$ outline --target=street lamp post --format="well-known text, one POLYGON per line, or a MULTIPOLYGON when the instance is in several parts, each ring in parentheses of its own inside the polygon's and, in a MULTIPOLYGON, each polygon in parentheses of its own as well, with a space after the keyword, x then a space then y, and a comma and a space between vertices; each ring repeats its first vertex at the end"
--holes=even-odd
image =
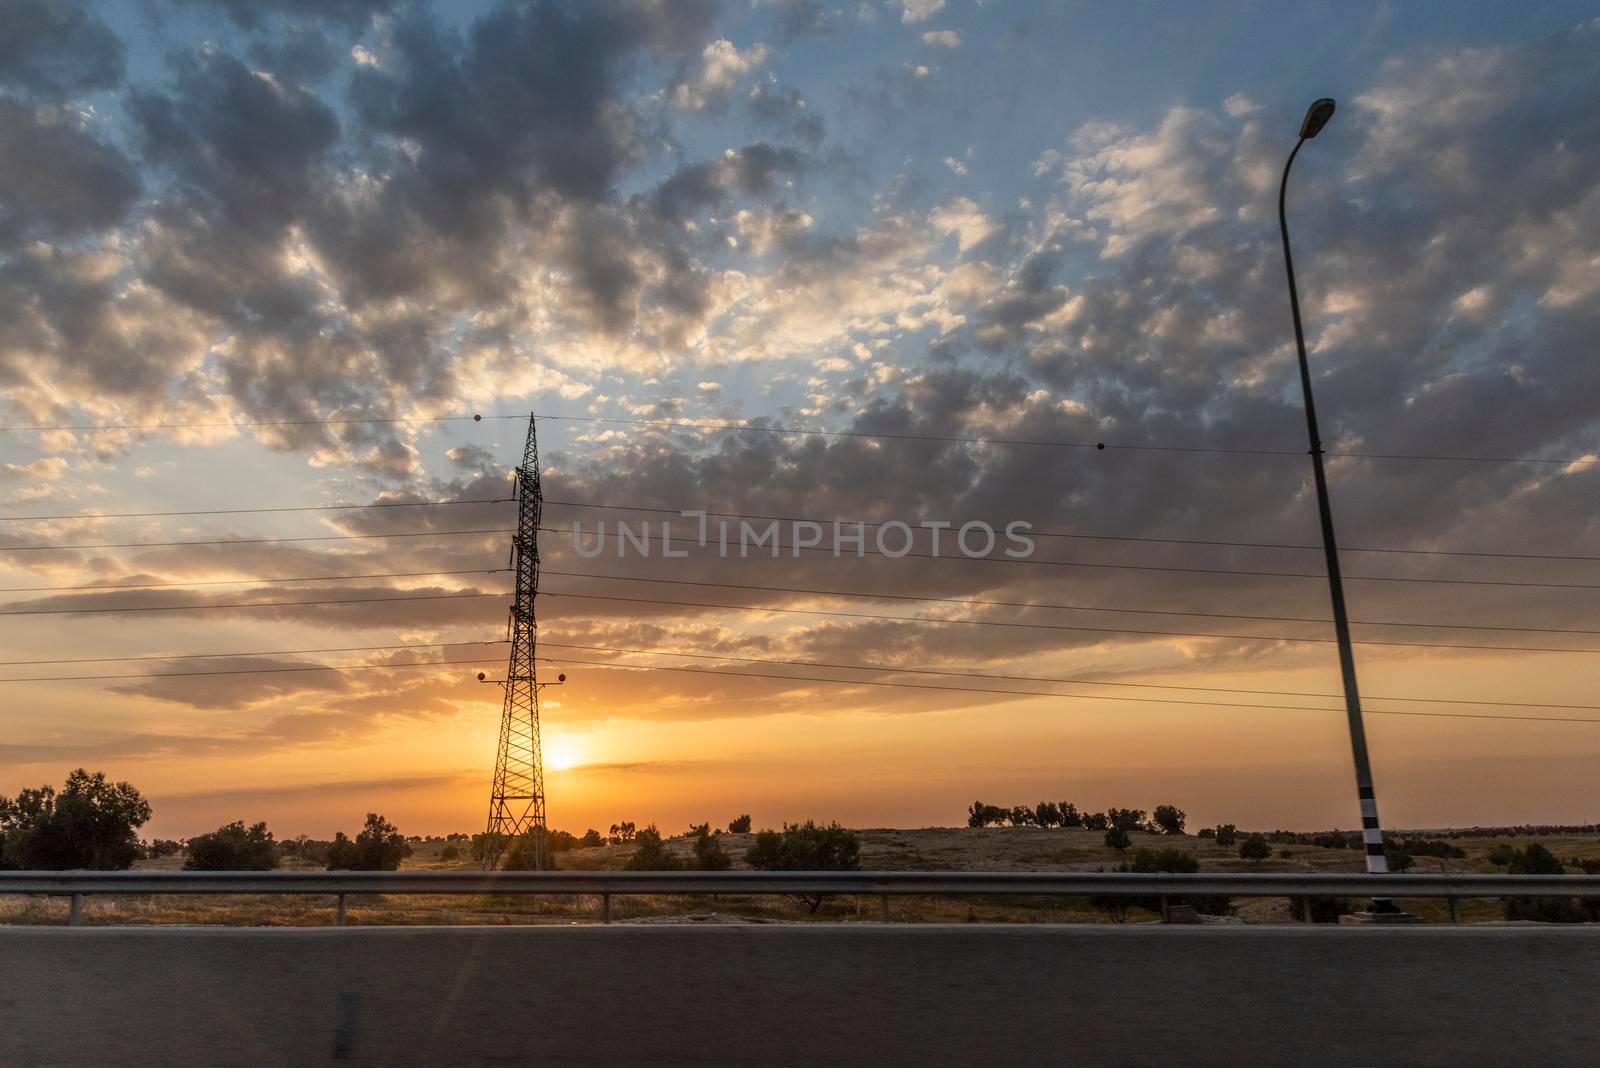
MULTIPOLYGON (((1315 138, 1335 112, 1335 101, 1324 97, 1311 104, 1300 128, 1298 141, 1286 162, 1280 187, 1279 206, 1280 225, 1318 505, 1360 808, 1368 873, 1388 873, 1363 720, 1336 539, 1324 467, 1323 454, 1317 420, 1290 247, 1285 205, 1289 170, 1305 141, 1315 138)), ((1387 899, 1374 900, 1373 911, 1379 913, 1397 911, 1387 899)))

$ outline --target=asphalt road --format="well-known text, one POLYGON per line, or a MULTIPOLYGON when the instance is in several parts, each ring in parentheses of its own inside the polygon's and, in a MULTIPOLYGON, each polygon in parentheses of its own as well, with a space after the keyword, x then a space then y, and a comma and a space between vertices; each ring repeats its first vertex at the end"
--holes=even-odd
POLYGON ((1440 928, 912 926, 856 924, 694 927, 227 929, 213 928, 0 928, 0 1065, 571 1064, 575 1063, 950 1064, 1600 1064, 1600 928, 1440 928))

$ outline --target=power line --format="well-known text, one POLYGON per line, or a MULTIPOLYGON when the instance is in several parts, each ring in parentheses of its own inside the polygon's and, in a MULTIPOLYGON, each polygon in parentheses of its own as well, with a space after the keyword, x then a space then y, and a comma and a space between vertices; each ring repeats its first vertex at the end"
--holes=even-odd
MULTIPOLYGON (((820 609, 803 609, 745 605, 713 604, 660 599, 577 593, 565 591, 540 591, 543 596, 765 613, 796 614, 871 619, 915 623, 985 626, 1042 630, 1138 635, 1222 638, 1255 641, 1328 644, 1336 639, 1269 635, 1249 635, 1209 632, 1183 632, 1005 621, 914 617, 820 609)), ((1555 653, 1597 653, 1600 649, 1579 649, 1552 647, 1503 646, 1364 640, 1354 644, 1373 646, 1467 650, 1555 653)))
POLYGON ((260 585, 286 583, 422 577, 450 576, 502 573, 510 569, 499 567, 436 571, 402 572, 387 572, 360 574, 287 577, 168 581, 162 582, 78 585, 43 587, 0 588, 0 593, 64 592, 83 591, 110 591, 130 589, 173 588, 225 585, 260 585))
MULTIPOLYGON (((668 671, 710 675, 724 679, 752 678, 778 680, 793 683, 814 683, 850 686, 869 686, 982 693, 1015 696, 1031 696, 1093 700, 1104 699, 1096 695, 1074 695, 1040 691, 1007 690, 973 687, 902 683, 873 680, 858 680, 793 676, 759 672, 731 672, 683 666, 618 664, 614 662, 576 660, 566 658, 537 657, 539 661, 557 664, 573 664, 623 670, 668 671)), ((1369 714, 1414 717, 1534 722, 1599 723, 1600 719, 1576 717, 1526 716, 1393 710, 1371 710, 1369 714)), ((1286 710, 1303 711, 1341 711, 1337 709, 1302 706, 1272 706, 1286 710)), ((1265 706, 1250 706, 1212 705, 1214 707, 1269 707, 1265 706)), ((1195 702, 1200 705, 1211 705, 1206 702, 1195 702)))
MULTIPOLYGON (((440 531, 423 531, 294 537, 270 537, 247 539, 205 539, 111 543, 45 544, 0 546, 0 552, 53 551, 118 548, 184 547, 218 545, 242 545, 437 537, 512 533, 513 527, 440 531)), ((859 549, 860 554, 893 558, 912 558, 1110 570, 1152 571, 1169 573, 1235 575, 1253 577, 1324 579, 1324 574, 1217 568, 1209 568, 1051 560, 987 556, 941 555, 911 551, 897 555, 863 547, 859 549)), ((1600 589, 1600 584, 1424 577, 1348 575, 1346 581, 1439 584, 1532 588, 1600 589)), ((834 552, 829 546, 796 546, 775 541, 770 548, 776 551, 834 552)), ((564 534, 569 532, 561 528, 540 526, 539 532, 564 534)), ((597 537, 616 537, 615 533, 594 532, 597 537)))
POLYGON ((83 549, 178 547, 221 545, 244 545, 434 537, 512 533, 516 528, 496 528, 438 531, 427 531, 317 536, 271 537, 244 539, 213 539, 166 541, 141 541, 118 543, 93 543, 58 545, 45 544, 0 546, 0 552, 85 550, 83 549))
MULTIPOLYGON (((830 430, 786 427, 533 413, 536 420, 578 422, 724 432, 764 433, 788 436, 812 436, 1006 446, 1256 456, 1305 456, 1302 450, 1132 444, 1108 442, 923 434, 884 431, 830 430)), ((524 420, 525 415, 474 415, 263 420, 181 423, 76 425, 16 425, 0 427, 0 432, 69 432, 154 431, 189 429, 240 429, 270 427, 365 424, 400 425, 492 420, 524 420)), ((1429 461, 1590 465, 1600 461, 1588 458, 1550 458, 1361 452, 1324 452, 1327 457, 1403 461, 1429 461)))
POLYGON ((502 663, 497 659, 443 660, 395 664, 364 664, 339 666, 315 665, 288 667, 244 669, 223 669, 206 671, 62 676, 0 679, 0 684, 13 683, 127 680, 131 679, 154 680, 197 677, 316 672, 329 671, 341 673, 362 670, 391 670, 424 667, 502 663))
MULTIPOLYGON (((1234 693, 1264 696, 1285 696, 1338 699, 1342 694, 1328 693, 1109 681, 1046 676, 1014 675, 951 670, 923 667, 893 667, 884 665, 839 663, 745 657, 655 649, 637 649, 577 644, 554 641, 542 641, 540 646, 626 654, 665 655, 746 663, 915 674, 926 674, 977 679, 1133 688, 1149 688, 1193 692, 1234 693)), ((1600 705, 1470 700, 1466 699, 1387 697, 1368 694, 1369 699, 1403 702, 1479 705, 1501 707, 1600 710, 1600 705)), ((1261 707, 1307 707, 1274 705, 1261 707)))
MULTIPOLYGON (((863 599, 880 599, 990 607, 1034 608, 1068 611, 1309 623, 1329 623, 1327 618, 1104 607, 1050 603, 817 589, 813 588, 592 574, 543 568, 542 574, 573 578, 717 588, 863 599)), ((288 583, 451 576, 505 573, 506 567, 449 570, 284 577, 251 577, 235 579, 69 585, 65 586, 0 588, 0 593, 81 592, 230 585, 263 585, 288 583)), ((1382 620, 1353 620, 1360 625, 1501 632, 1596 635, 1600 630, 1409 622, 1382 620)))
MULTIPOLYGON (((1025 532, 1028 537, 1080 540, 1225 547, 1322 551, 1322 546, 1296 543, 1277 543, 1074 533, 1033 530, 1025 532)), ((1408 548, 1389 548, 1341 546, 1341 551, 1385 554, 1424 555, 1590 562, 1600 560, 1600 556, 1444 550, 1408 548)), ((883 527, 883 522, 847 520, 824 520, 815 518, 705 511, 707 517, 799 523, 814 523, 825 526, 836 522, 844 526, 883 527)), ((622 505, 545 499, 546 505, 606 510, 648 512, 684 517, 685 510, 637 505, 622 505)), ((952 532, 962 525, 952 522, 950 528, 952 532)))
MULTIPOLYGON (((25 516, 0 516, 0 522, 27 522, 280 513, 377 509, 440 507, 514 503, 514 497, 450 501, 392 502, 223 509, 201 509, 113 513, 83 513, 25 516)), ((1285 543, 1078 533, 1029 529, 1027 537, 1040 538, 1220 547, 1320 551, 1322 546, 1302 543, 1285 543)), ((1577 555, 1380 547, 1341 546, 1342 551, 1363 553, 1590 562, 1600 561, 1600 555, 1577 555)), ((729 512, 705 511, 707 517, 781 522, 853 525, 876 528, 887 525, 881 522, 729 512)), ((685 510, 654 506, 546 499, 546 505, 602 510, 639 512, 683 516, 685 510)), ((962 524, 951 523, 952 532, 962 524)))
MULTIPOLYGON (((797 428, 614 418, 589 416, 537 415, 540 420, 559 420, 721 431, 756 432, 791 435, 881 439, 1011 446, 1033 446, 1080 449, 1224 454, 1262 456, 1306 456, 1304 450, 1140 445, 1101 442, 1026 439, 855 431, 833 431, 797 428)), ((1422 461, 1492 462, 1501 463, 1519 462, 1569 465, 1598 463, 1595 459, 1534 458, 1341 452, 1324 452, 1323 456, 1347 458, 1422 461)))
POLYGON ((75 614, 116 614, 134 612, 173 611, 200 611, 218 609, 336 605, 466 599, 509 596, 509 592, 498 592, 433 594, 376 598, 349 598, 318 600, 216 603, 180 605, 8 610, 0 612, 0 617, 75 614))
POLYGON ((321 654, 330 653, 395 651, 414 649, 452 648, 507 643, 505 638, 488 640, 345 647, 278 650, 176 654, 149 654, 128 656, 0 661, 0 667, 146 661, 163 661, 197 659, 321 654))
MULTIPOLYGON (((624 654, 665 655, 746 663, 870 671, 905 674, 927 674, 965 678, 1195 692, 1337 699, 1336 693, 1187 685, 961 671, 926 667, 908 668, 874 664, 854 664, 731 656, 658 649, 640 649, 572 643, 545 640, 542 646, 624 654)), ((39 666, 92 663, 170 661, 365 652, 389 652, 422 649, 457 648, 507 644, 507 638, 485 640, 346 647, 328 647, 176 654, 149 654, 128 656, 0 661, 0 667, 39 666)), ((1369 695, 1371 699, 1397 702, 1600 711, 1600 705, 1369 695)), ((148 676, 155 678, 176 677, 169 673, 148 676)), ((49 681, 45 680, 0 680, 5 681, 49 681)), ((450 663, 466 663, 474 661, 446 661, 450 663)), ((74 678, 97 678, 101 676, 80 676, 74 678)))
POLYGON ((179 423, 70 425, 16 425, 0 427, 0 432, 81 432, 148 431, 192 429, 237 429, 288 426, 344 425, 357 424, 419 424, 464 421, 481 421, 485 419, 526 419, 520 415, 455 415, 454 416, 366 417, 235 421, 179 423))
MULTIPOLYGON (((543 575, 601 580, 734 589, 753 591, 864 599, 880 599, 993 607, 1031 608, 1068 611, 1306 623, 1329 624, 1331 619, 1319 617, 1293 617, 1250 614, 1104 607, 1056 603, 964 598, 854 591, 823 590, 814 588, 609 575, 546 569, 540 570, 543 575)), ((1600 635, 1600 630, 1407 622, 1383 620, 1351 620, 1358 625, 1501 632, 1550 633, 1585 635, 1600 635)))
MULTIPOLYGON (((23 522, 278 513, 399 508, 439 507, 514 503, 514 497, 449 501, 393 502, 224 509, 202 509, 113 513, 82 513, 28 516, 0 516, 0 522, 23 522)), ((1076 533, 1029 529, 1028 537, 1080 540, 1225 547, 1320 551, 1322 546, 1299 543, 1284 543, 1076 533)), ((1382 547, 1341 546, 1342 551, 1370 553, 1591 562, 1600 560, 1600 556, 1382 547)), ((749 520, 854 525, 877 528, 886 524, 874 521, 834 520, 763 514, 705 511, 707 517, 749 520)), ((685 510, 643 505, 620 504, 546 499, 548 505, 603 510, 644 512, 682 516, 685 510)), ((952 530, 962 525, 951 523, 952 530)))
POLYGON ((162 511, 111 513, 85 513, 27 516, 0 516, 0 522, 34 522, 49 521, 220 515, 405 508, 442 507, 468 505, 488 505, 511 502, 513 498, 479 499, 411 502, 376 502, 360 504, 346 504, 162 511))
MULTIPOLYGON (((1220 568, 1184 567, 1161 565, 1123 564, 990 556, 947 555, 909 551, 897 554, 862 547, 857 548, 862 555, 882 556, 894 559, 908 558, 1112 570, 1151 571, 1155 572, 1326 580, 1326 574, 1316 572, 1302 573, 1220 568)), ((1422 577, 1345 575, 1345 581, 1357 581, 1517 587, 1529 588, 1600 589, 1600 584, 1422 577)), ((778 542, 775 535, 770 547, 764 542, 756 548, 770 548, 775 555, 782 550, 835 553, 835 548, 823 545, 811 546, 778 542)), ((620 536, 615 532, 584 532, 601 539, 620 536)), ((562 528, 541 526, 537 530, 548 533, 570 533, 562 528)), ((697 543, 684 542, 685 548, 697 543)))

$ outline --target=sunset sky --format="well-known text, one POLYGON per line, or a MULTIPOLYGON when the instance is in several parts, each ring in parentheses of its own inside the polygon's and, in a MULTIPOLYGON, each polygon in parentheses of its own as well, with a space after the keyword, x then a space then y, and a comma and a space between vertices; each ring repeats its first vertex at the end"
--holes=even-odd
POLYGON ((1277 180, 1308 102, 1337 97, 1336 118, 1299 156, 1290 196, 1299 279, 1349 593, 1379 801, 1386 827, 1600 821, 1600 25, 1591 3, 1218 5, 784 0, 414 4, 383 0, 137 0, 89 5, 9 0, 0 62, 0 612, 0 678, 0 702, 0 794, 61 779, 79 765, 136 783, 156 808, 145 835, 190 836, 235 819, 266 820, 280 837, 354 830, 375 809, 412 834, 483 829, 498 725, 505 652, 505 635, 509 504, 93 518, 89 515, 502 499, 536 412, 549 526, 663 519, 662 508, 851 521, 1028 521, 1041 536, 1031 562, 895 559, 578 557, 568 534, 544 534, 540 670, 570 676, 544 700, 549 822, 560 829, 833 818, 857 826, 953 825, 972 800, 1186 808, 1192 822, 1312 829, 1359 826, 1318 530, 1276 217, 1277 180))

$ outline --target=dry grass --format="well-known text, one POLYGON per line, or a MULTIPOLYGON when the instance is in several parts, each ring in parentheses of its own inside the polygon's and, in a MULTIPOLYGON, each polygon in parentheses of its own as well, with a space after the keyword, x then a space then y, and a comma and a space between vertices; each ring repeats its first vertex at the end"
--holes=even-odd
MULTIPOLYGON (((1030 828, 863 829, 861 866, 873 870, 1088 871, 1113 867, 1125 858, 1104 845, 1102 832, 1030 828)), ((347 900, 347 923, 365 925, 519 925, 593 923, 600 917, 600 898, 592 896, 361 895, 347 900)), ((244 895, 234 896, 128 895, 85 899, 82 922, 86 924, 186 924, 236 926, 328 926, 335 922, 332 896, 244 895)), ((612 897, 614 921, 710 913, 767 922, 854 922, 879 920, 881 907, 877 897, 830 896, 814 914, 793 899, 739 895, 648 895, 612 897)), ((897 922, 1085 923, 1109 921, 1084 899, 891 897, 890 916, 897 922)), ((1364 870, 1359 851, 1276 844, 1273 858, 1254 865, 1212 841, 1191 836, 1171 837, 1134 832, 1132 848, 1175 848, 1193 853, 1204 871, 1351 872, 1364 870)), ((1496 845, 1522 846, 1537 840, 1566 862, 1600 855, 1600 841, 1586 836, 1466 838, 1451 840, 1468 854, 1464 860, 1418 859, 1415 871, 1497 872, 1485 855, 1496 845)), ((65 898, 0 897, 0 924, 63 924, 68 916, 65 898)), ((634 850, 631 845, 605 846, 560 854, 559 865, 568 870, 621 870, 634 850)), ((1290 903, 1281 899, 1238 899, 1234 916, 1251 923, 1294 922, 1290 903)), ((474 868, 469 858, 445 863, 439 856, 448 842, 418 842, 403 867, 408 870, 446 870, 474 868)), ((1460 904, 1464 922, 1495 921, 1503 916, 1499 900, 1470 900, 1460 904)), ((1441 899, 1402 901, 1408 910, 1430 922, 1449 922, 1448 905, 1441 899)), ((723 844, 738 870, 754 835, 724 835, 723 844)), ((136 864, 143 870, 176 870, 182 858, 169 857, 136 864)), ((692 855, 687 839, 667 843, 682 860, 692 855)), ((1155 916, 1136 909, 1130 922, 1151 921, 1155 916)))

